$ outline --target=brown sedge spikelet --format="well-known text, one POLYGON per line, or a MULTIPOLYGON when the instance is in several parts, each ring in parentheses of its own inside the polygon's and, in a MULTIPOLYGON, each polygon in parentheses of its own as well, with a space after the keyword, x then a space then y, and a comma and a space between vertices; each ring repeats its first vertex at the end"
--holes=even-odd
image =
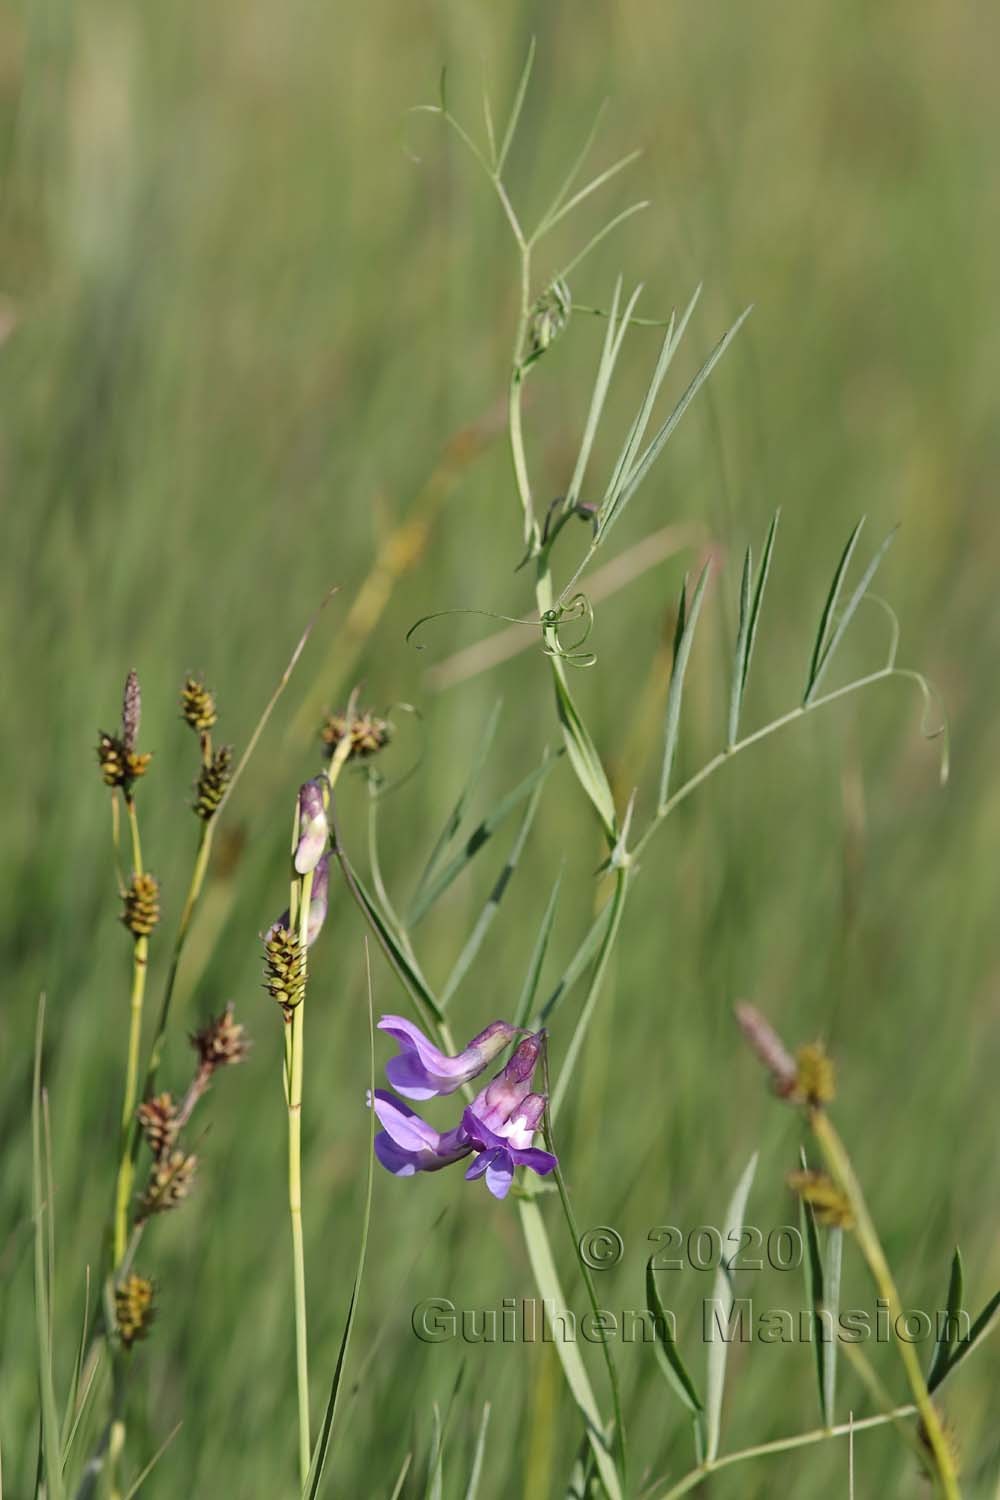
POLYGON ((195 799, 193 805, 195 813, 206 822, 212 819, 217 811, 232 777, 232 746, 222 746, 216 750, 209 763, 203 767, 196 784, 195 799))
POLYGON ((189 676, 185 680, 181 694, 181 715, 190 727, 200 735, 207 733, 217 722, 217 709, 214 696, 201 679, 189 676))
POLYGON ((127 795, 131 790, 133 783, 145 774, 152 759, 151 753, 140 754, 126 748, 121 738, 101 732, 96 750, 98 761, 105 784, 111 788, 121 788, 127 795))
POLYGON ((250 1044, 244 1026, 233 1019, 234 1008, 231 1002, 218 1017, 211 1020, 200 1030, 190 1035, 189 1040, 199 1057, 202 1068, 210 1072, 219 1067, 238 1064, 245 1060, 250 1044))
POLYGON ((297 935, 282 924, 275 923, 264 936, 265 962, 265 987, 281 1007, 286 1020, 290 1019, 292 1011, 301 1003, 305 992, 305 955, 297 935))
POLYGON ((115 1290, 115 1313, 117 1330, 123 1346, 128 1350, 139 1340, 147 1337, 156 1314, 154 1298, 155 1290, 152 1280, 131 1272, 115 1290))
POLYGON ((747 1041, 757 1057, 770 1074, 775 1093, 784 1098, 790 1097, 795 1090, 797 1078, 796 1063, 775 1030, 757 1008, 749 1003, 741 1002, 735 1008, 736 1019, 747 1041))
POLYGON ((189 1194, 194 1180, 197 1164, 196 1156, 180 1150, 174 1150, 154 1162, 144 1193, 140 1201, 137 1223, 143 1222, 152 1215, 170 1210, 178 1206, 189 1194))
POLYGON ((389 721, 367 711, 355 715, 337 714, 328 715, 320 732, 326 757, 331 760, 346 737, 350 739, 350 749, 346 756, 348 760, 369 758, 385 747, 391 739, 392 727, 389 721))
POLYGON ((137 1117, 140 1127, 153 1155, 154 1159, 159 1160, 168 1154, 175 1142, 178 1127, 176 1106, 170 1093, 165 1092, 142 1102, 137 1108, 137 1117))
POLYGON ((159 903, 159 886, 155 877, 147 873, 133 875, 123 898, 122 922, 135 938, 148 937, 158 924, 160 914, 159 903))
POLYGON ((817 1222, 825 1226, 852 1229, 855 1221, 850 1202, 846 1195, 825 1172, 804 1170, 790 1173, 786 1179, 789 1187, 805 1202, 812 1207, 817 1222))

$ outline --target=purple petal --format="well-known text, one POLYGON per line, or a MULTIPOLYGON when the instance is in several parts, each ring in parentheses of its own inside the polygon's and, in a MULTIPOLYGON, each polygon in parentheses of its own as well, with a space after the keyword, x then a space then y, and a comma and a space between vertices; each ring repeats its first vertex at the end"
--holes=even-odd
POLYGON ((471 1108, 465 1108, 462 1119, 462 1126, 471 1141, 485 1151, 493 1149, 506 1150, 507 1144, 504 1139, 493 1132, 471 1108))
POLYGON ((401 1149, 386 1132, 378 1132, 374 1138, 374 1149, 376 1157, 382 1166, 395 1176, 412 1176, 419 1170, 417 1155, 401 1149))
POLYGON ((489 1151, 479 1154, 464 1174, 467 1180, 476 1180, 484 1174, 496 1158, 503 1154, 498 1151, 489 1151))
POLYGON ((382 1090, 376 1090, 373 1106, 377 1117, 392 1140, 406 1151, 417 1152, 424 1150, 436 1152, 440 1143, 440 1134, 413 1112, 382 1090))
POLYGON ((488 1189, 494 1197, 501 1200, 506 1197, 512 1183, 514 1167, 509 1154, 497 1152, 494 1159, 486 1169, 486 1184, 488 1189))
POLYGON ((557 1157, 546 1151, 536 1148, 527 1148, 518 1150, 511 1150, 509 1154, 517 1165, 529 1168, 540 1175, 546 1175, 553 1171, 558 1164, 557 1157))
POLYGON ((395 1088, 407 1097, 422 1099, 453 1092, 481 1072, 491 1059, 506 1046, 516 1030, 506 1022, 494 1022, 470 1042, 463 1052, 453 1057, 444 1053, 431 1042, 418 1027, 403 1017, 389 1015, 381 1018, 377 1025, 400 1044, 401 1055, 387 1065, 387 1076, 395 1088))

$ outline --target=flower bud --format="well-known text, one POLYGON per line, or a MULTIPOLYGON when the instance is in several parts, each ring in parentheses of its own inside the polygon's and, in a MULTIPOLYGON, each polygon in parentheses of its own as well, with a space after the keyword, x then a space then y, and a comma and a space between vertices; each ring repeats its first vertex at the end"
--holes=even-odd
POLYGON ((294 856, 294 868, 298 874, 303 875, 315 870, 325 849, 329 833, 323 787, 319 779, 313 778, 301 787, 298 798, 299 834, 294 856))

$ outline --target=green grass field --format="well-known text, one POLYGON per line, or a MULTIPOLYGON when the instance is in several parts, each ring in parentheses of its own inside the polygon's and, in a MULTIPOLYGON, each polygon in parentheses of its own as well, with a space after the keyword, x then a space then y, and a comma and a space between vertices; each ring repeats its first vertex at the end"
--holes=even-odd
MULTIPOLYGON (((318 725, 355 685, 398 726, 383 774, 415 773, 380 805, 383 875, 405 907, 498 698, 504 707, 472 822, 560 744, 547 663, 527 627, 505 662, 456 655, 505 627, 469 612, 409 626, 438 609, 528 616, 534 603, 503 420, 518 293, 515 249, 489 185, 437 119, 406 110, 434 100, 445 63, 450 107, 481 136, 482 80, 502 115, 534 35, 538 55, 507 177, 529 219, 540 213, 607 97, 594 169, 639 146, 643 156, 546 242, 537 274, 554 273, 607 214, 651 199, 570 276, 574 303, 607 309, 618 273, 645 285, 640 312, 661 319, 705 285, 667 387, 672 400, 747 303, 754 309, 601 558, 661 559, 595 605, 594 666, 569 675, 622 809, 636 785, 641 822, 652 812, 681 577, 710 555, 716 564, 687 678, 678 771, 688 777, 721 747, 743 551, 783 509, 744 715, 751 730, 799 703, 822 599, 851 526, 866 514, 865 554, 901 522, 876 587, 900 616, 900 659, 938 685, 952 725, 952 778, 943 790, 912 683, 879 683, 778 733, 705 781, 648 846, 556 1133, 579 1227, 613 1226, 625 1245, 619 1265, 593 1273, 603 1308, 641 1309, 651 1230, 716 1225, 752 1150, 761 1156, 746 1219, 764 1232, 798 1220, 785 1175, 796 1166, 802 1121, 775 1101, 731 1018, 733 1001, 751 996, 794 1043, 824 1036, 839 1066, 835 1111, 907 1308, 939 1309, 958 1242, 973 1313, 997 1290, 1000 812, 996 778, 998 335, 997 14, 965 5, 652 6, 434 4, 82 6, 20 0, 0 18, 0 366, 5 716, 2 920, 6 998, 0 1017, 0 1432, 4 1498, 35 1495, 40 1396, 32 1290, 31 1081, 37 995, 48 996, 44 1060, 53 1142, 55 1384, 64 1399, 84 1313, 86 1267, 100 1280, 117 1153, 131 963, 117 903, 107 794, 93 756, 98 729, 114 729, 124 673, 139 670, 152 767, 139 792, 144 850, 162 885, 163 924, 151 944, 149 1023, 156 1011, 199 831, 188 806, 198 751, 176 708, 184 674, 202 672, 220 698, 220 736, 241 751, 301 632, 331 585, 337 587, 229 805, 181 971, 161 1081, 180 1089, 190 1066, 185 1033, 232 999, 255 1047, 198 1109, 199 1183, 190 1203, 151 1226, 140 1261, 159 1289, 154 1334, 132 1355, 125 1479, 182 1423, 142 1496, 295 1496, 295 1383, 279 1012, 261 987, 261 933, 287 903, 287 836, 297 785, 317 770, 318 725)), ((491 1402, 480 1499, 564 1497, 583 1430, 552 1344, 418 1340, 411 1309, 430 1297, 478 1310, 537 1295, 513 1200, 498 1204, 455 1169, 409 1180, 376 1173, 368 1261, 323 1493, 388 1499, 409 1452, 404 1496, 465 1496, 483 1403, 491 1402), (440 1482, 433 1475, 434 1405, 452 1402, 440 1482)), ((354 1275, 369 1148, 365 926, 339 878, 311 965, 302 1129, 314 1424, 334 1370, 354 1275)), ((601 833, 564 756, 550 774, 522 861, 488 937, 448 1009, 460 1042, 514 1008, 554 880, 563 880, 541 991, 549 993, 606 895, 601 833)), ((566 490, 606 324, 578 311, 525 390, 526 441, 540 509, 566 490)), ((812 1350, 754 1342, 730 1350, 722 1449, 732 1451, 818 1425, 812 1350)), ((634 1494, 691 1468, 689 1424, 647 1346, 617 1347, 634 1494)), ((1000 1496, 1000 1340, 993 1336, 943 1390, 968 1500, 1000 1496)), ((848 1443, 838 1439, 718 1471, 696 1493, 708 1500, 849 1495, 848 1443)), ((414 933, 429 982, 442 986, 515 839, 516 812, 414 933)), ((887 1425, 855 1437, 858 1496, 931 1495, 905 1442, 887 1425)), ((644 389, 661 336, 631 331, 594 459, 604 474, 644 389)), ((692 1373, 705 1374, 699 1310, 714 1278, 689 1266, 660 1280, 692 1373)), ((859 611, 828 685, 878 667, 889 627, 880 610, 859 611)), ((349 766, 338 787, 337 812, 354 864, 367 871, 366 782, 349 766)), ((539 1200, 571 1306, 587 1310, 577 1259, 554 1193, 539 1200)), ((802 1273, 771 1270, 744 1282, 756 1308, 803 1306, 802 1273)), ((840 1361, 837 1421, 879 1410, 850 1363, 840 1361)), ((876 1291, 848 1239, 841 1305, 871 1309, 876 1291)), ((896 1403, 909 1399, 896 1351, 873 1342, 864 1350, 896 1403)), ((396 976, 374 953, 375 1012, 410 1012, 396 976)), ((557 1069, 584 996, 578 987, 551 1023, 557 1069)), ((580 1343, 603 1412, 611 1411, 599 1344, 580 1343)))

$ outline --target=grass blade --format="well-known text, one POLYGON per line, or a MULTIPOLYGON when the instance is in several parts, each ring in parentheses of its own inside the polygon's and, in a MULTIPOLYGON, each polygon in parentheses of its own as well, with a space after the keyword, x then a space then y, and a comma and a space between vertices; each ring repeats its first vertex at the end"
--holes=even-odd
POLYGON ((823 1304, 827 1335, 821 1344, 822 1386, 822 1402, 825 1426, 832 1427, 835 1421, 836 1376, 839 1341, 834 1331, 838 1326, 843 1245, 843 1229, 835 1226, 830 1231, 827 1243, 827 1255, 826 1296, 823 1304))
MULTIPOLYGON (((623 1500, 623 1493, 616 1468, 608 1447, 598 1406, 577 1344, 557 1337, 554 1342, 567 1384, 581 1414, 600 1478, 609 1500, 623 1500)), ((567 1304, 562 1291, 548 1238, 537 1201, 532 1198, 521 1198, 518 1204, 525 1240, 534 1277, 544 1303, 547 1298, 556 1318, 567 1309, 567 1304)))
POLYGON ((39 1372, 41 1439, 47 1500, 65 1500, 60 1446, 60 1431, 53 1380, 50 1314, 50 1287, 48 1281, 48 1241, 44 1219, 46 1212, 51 1213, 51 1204, 44 1201, 45 1186, 43 1161, 41 1064, 44 1028, 45 998, 40 995, 38 1007, 31 1106, 32 1146, 32 1196, 34 1227, 34 1293, 39 1372))
POLYGON ((641 457, 631 470, 618 493, 613 496, 602 514, 598 535, 600 540, 604 540, 614 523, 618 520, 672 435, 687 409, 726 351, 751 310, 747 308, 717 344, 692 380, 669 416, 661 426, 641 457))
POLYGON ((809 686, 805 702, 809 702, 814 694, 869 586, 885 554, 895 537, 897 527, 891 531, 874 555, 831 634, 828 644, 824 647, 809 686))
MULTIPOLYGON (((305 1500, 316 1500, 331 1442, 343 1372, 350 1343, 365 1266, 371 1216, 373 1185, 375 1118, 374 1110, 369 1109, 368 1172, 357 1265, 348 1309, 324 1417, 313 1453, 305 1493, 305 1500)), ((365 947, 369 1044, 369 1090, 373 1096, 375 1087, 374 1011, 370 955, 366 940, 365 947)))
POLYGON ((670 778, 678 740, 684 680, 711 566, 707 561, 697 583, 688 615, 687 598, 687 579, 682 587, 678 610, 678 617, 675 635, 673 668, 668 692, 665 719, 664 746, 659 793, 659 809, 662 810, 668 799, 670 778))
POLYGON ((605 932, 613 914, 614 900, 613 896, 606 902, 597 915, 554 989, 543 1006, 538 1017, 538 1027, 548 1024, 553 1014, 580 977, 603 941, 605 932))
POLYGON ((740 588, 739 619, 729 706, 726 748, 731 749, 736 740, 745 679, 745 666, 749 634, 751 605, 750 594, 752 575, 752 548, 748 545, 745 555, 740 588))
POLYGON ((468 805, 484 770, 496 733, 502 709, 502 700, 498 700, 492 710, 476 750, 468 775, 457 800, 434 847, 418 882, 413 900, 414 904, 419 902, 442 857, 457 833, 465 816, 468 805))
POLYGON ((946 1366, 936 1379, 928 1382, 928 1390, 931 1394, 955 1368, 988 1333, 1000 1309, 1000 1290, 990 1300, 972 1325, 968 1336, 956 1344, 954 1351, 946 1366))
POLYGON ((552 889, 542 920, 532 953, 519 1000, 513 1018, 513 1025, 520 1027, 526 1026, 533 1008, 552 931, 562 878, 561 869, 552 889))
POLYGON ((780 516, 780 507, 773 516, 769 527, 756 584, 750 618, 742 676, 741 703, 749 672, 756 636, 764 593, 768 579, 772 557, 777 526, 780 516))
POLYGON ((612 792, 602 762, 590 735, 575 706, 565 682, 560 663, 553 661, 553 673, 558 716, 563 732, 565 747, 577 778, 597 812, 606 836, 613 842, 616 826, 616 817, 612 792))
POLYGON ((654 1320, 654 1350, 659 1365, 670 1387, 694 1420, 696 1430, 701 1431, 704 1407, 693 1380, 682 1359, 671 1331, 670 1317, 663 1305, 657 1284, 654 1266, 655 1256, 651 1256, 647 1264, 646 1273, 646 1305, 654 1320))
POLYGON ((472 964, 498 912, 500 904, 517 867, 536 815, 543 784, 538 781, 531 794, 526 811, 512 849, 490 892, 489 896, 440 994, 441 1009, 446 1008, 472 964))
POLYGON ((499 178, 502 172, 517 129, 533 67, 536 46, 534 37, 532 37, 524 66, 522 70, 498 157, 496 158, 495 175, 499 178))
POLYGON ((814 694, 829 629, 844 578, 865 521, 863 516, 855 526, 846 544, 834 574, 821 616, 813 650, 803 703, 808 703, 814 694))
POLYGON ((401 1495, 403 1487, 411 1465, 413 1455, 410 1451, 406 1456, 401 1468, 391 1495, 389 1500, 398 1500, 401 1495))
POLYGON ((537 784, 548 776, 557 758, 547 752, 540 765, 509 792, 473 830, 458 853, 428 882, 419 900, 415 901, 410 918, 410 927, 415 927, 514 810, 532 794, 537 784))
MULTIPOLYGON (((825 1393, 826 1387, 823 1350, 821 1309, 824 1305, 826 1291, 823 1261, 814 1211, 804 1198, 799 1197, 800 1228, 805 1245, 803 1265, 807 1305, 812 1314, 812 1339, 816 1370, 820 1416, 824 1426, 829 1425, 826 1409, 825 1393)), ((803 1171, 809 1170, 804 1150, 799 1153, 803 1171)))
POLYGON ((491 1414, 491 1405, 488 1401, 484 1403, 483 1412, 478 1434, 472 1469, 466 1492, 465 1500, 477 1500, 478 1493, 484 1459, 487 1433, 491 1414))
MULTIPOLYGON (((729 1344, 725 1338, 717 1337, 710 1342, 708 1352, 706 1394, 706 1440, 705 1461, 711 1463, 718 1455, 726 1367, 729 1344)), ((756 1170, 758 1158, 755 1152, 739 1181, 726 1211, 722 1228, 723 1244, 739 1241, 739 1231, 743 1224, 748 1196, 756 1170)), ((716 1275, 713 1291, 713 1301, 717 1310, 724 1310, 722 1321, 726 1326, 731 1315, 733 1303, 732 1274, 729 1263, 724 1258, 716 1275)))
POLYGON ((178 1422, 161 1445, 141 1471, 123 1496, 123 1500, 132 1500, 176 1437, 181 1429, 182 1423, 178 1422))
POLYGON ((962 1310, 964 1294, 964 1267, 960 1249, 956 1246, 951 1266, 947 1299, 947 1322, 944 1335, 938 1337, 928 1376, 929 1390, 943 1377, 957 1341, 957 1326, 955 1322, 962 1310))

